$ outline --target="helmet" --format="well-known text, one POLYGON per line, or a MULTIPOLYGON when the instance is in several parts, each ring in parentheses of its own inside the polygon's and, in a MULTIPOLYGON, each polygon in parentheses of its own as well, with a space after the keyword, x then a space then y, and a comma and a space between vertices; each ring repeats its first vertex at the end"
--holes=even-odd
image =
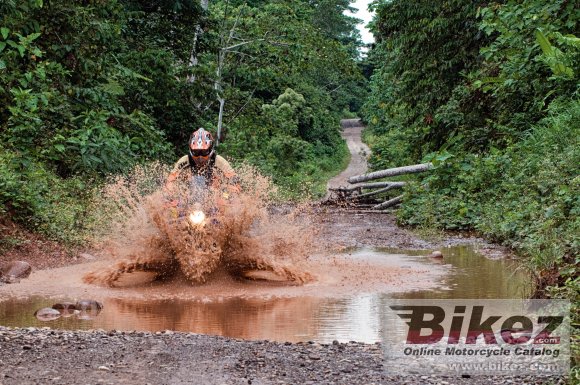
POLYGON ((204 165, 207 163, 214 153, 214 142, 212 134, 201 127, 199 129, 193 132, 190 138, 189 143, 189 152, 191 157, 198 166, 204 165))

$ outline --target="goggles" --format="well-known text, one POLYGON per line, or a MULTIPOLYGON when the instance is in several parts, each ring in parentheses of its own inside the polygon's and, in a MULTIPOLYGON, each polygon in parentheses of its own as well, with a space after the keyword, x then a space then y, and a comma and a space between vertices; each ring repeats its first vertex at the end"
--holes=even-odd
POLYGON ((206 157, 210 155, 212 151, 212 149, 210 148, 208 149, 191 149, 191 155, 194 157, 206 157))

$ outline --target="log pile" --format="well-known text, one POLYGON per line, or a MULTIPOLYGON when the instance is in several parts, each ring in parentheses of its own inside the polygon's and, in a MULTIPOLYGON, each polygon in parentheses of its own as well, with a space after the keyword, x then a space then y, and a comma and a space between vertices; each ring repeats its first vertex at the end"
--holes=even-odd
POLYGON ((351 177, 347 180, 351 185, 349 186, 331 189, 331 195, 329 201, 331 203, 362 209, 377 211, 382 211, 399 205, 402 201, 403 194, 391 197, 386 193, 392 190, 403 188, 407 182, 395 181, 383 181, 366 183, 368 181, 409 174, 424 172, 433 168, 433 163, 425 163, 388 169, 351 177))

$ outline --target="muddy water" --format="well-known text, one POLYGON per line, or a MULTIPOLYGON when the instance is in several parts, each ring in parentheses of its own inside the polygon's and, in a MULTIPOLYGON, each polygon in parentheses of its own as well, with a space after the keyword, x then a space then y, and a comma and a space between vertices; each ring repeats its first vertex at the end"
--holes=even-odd
POLYGON ((429 251, 410 251, 391 249, 369 249, 349 250, 344 254, 354 261, 364 261, 370 266, 379 265, 387 259, 392 260, 402 269, 414 269, 418 266, 441 273, 435 287, 428 290, 409 291, 410 287, 402 285, 400 291, 374 291, 362 290, 349 292, 345 289, 338 297, 296 288, 296 295, 292 295, 293 288, 286 288, 283 296, 271 296, 248 294, 238 297, 207 297, 183 299, 104 298, 104 310, 92 320, 82 320, 75 317, 63 318, 48 322, 38 321, 33 314, 38 309, 51 306, 58 300, 36 296, 25 299, 10 299, 0 300, 0 326, 26 326, 72 329, 104 329, 153 331, 172 330, 226 336, 243 339, 266 339, 292 342, 313 340, 326 343, 334 340, 347 341, 375 342, 380 339, 380 328, 379 307, 388 298, 443 298, 447 299, 480 298, 523 298, 529 289, 526 275, 516 269, 518 262, 503 259, 493 260, 483 257, 471 246, 458 246, 442 250, 445 256, 442 261, 427 257, 429 251))

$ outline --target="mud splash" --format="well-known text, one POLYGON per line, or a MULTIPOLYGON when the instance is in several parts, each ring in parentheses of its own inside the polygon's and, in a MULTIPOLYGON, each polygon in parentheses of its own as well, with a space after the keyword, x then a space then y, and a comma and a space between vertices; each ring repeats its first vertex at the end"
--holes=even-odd
POLYGON ((220 178, 208 188, 203 182, 196 184, 196 177, 177 181, 169 187, 165 185, 167 170, 156 164, 145 167, 139 167, 127 176, 117 178, 104 188, 100 202, 96 202, 95 207, 100 207, 100 219, 95 229, 95 244, 100 251, 113 257, 117 261, 111 267, 84 275, 84 282, 113 286, 125 275, 135 272, 152 272, 156 278, 167 279, 180 274, 192 283, 205 283, 221 270, 236 276, 244 275, 248 271, 265 271, 280 279, 300 285, 312 279, 302 264, 314 250, 313 242, 314 229, 308 215, 302 215, 304 208, 298 207, 283 213, 270 210, 276 190, 269 179, 262 176, 250 167, 243 167, 239 172, 239 188, 228 183, 225 178, 220 178), (190 220, 189 215, 199 216, 190 220))

